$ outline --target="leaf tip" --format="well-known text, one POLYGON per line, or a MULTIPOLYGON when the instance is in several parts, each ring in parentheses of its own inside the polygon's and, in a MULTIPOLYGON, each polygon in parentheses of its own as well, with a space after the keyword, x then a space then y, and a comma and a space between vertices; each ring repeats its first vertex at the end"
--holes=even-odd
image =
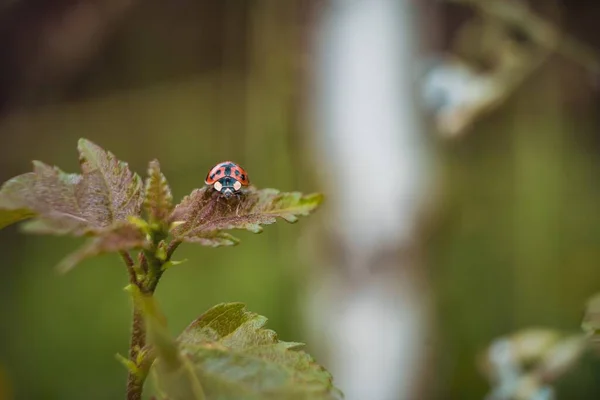
POLYGON ((34 170, 36 170, 46 165, 45 163, 39 160, 32 160, 31 163, 33 166, 34 170))
POLYGON ((305 343, 299 342, 280 342, 284 347, 290 350, 296 350, 301 348, 305 346, 305 343))
POLYGON ((57 264, 55 268, 55 272, 59 275, 64 275, 74 269, 75 264, 71 262, 68 258, 65 258, 57 264))
POLYGON ((256 234, 259 234, 263 232, 263 227, 258 224, 249 224, 246 226, 246 230, 256 234))
POLYGON ((120 362, 128 371, 137 376, 139 376, 140 371, 139 370, 139 369, 135 363, 129 359, 118 353, 116 353, 115 356, 116 360, 120 362))
POLYGON ((179 265, 180 265, 188 261, 188 259, 184 259, 182 260, 175 260, 177 261, 171 260, 167 261, 163 266, 163 270, 179 265))
POLYGON ((159 160, 155 158, 149 162, 149 168, 148 166, 149 171, 156 170, 160 170, 160 165, 159 160))
POLYGON ((286 222, 290 223, 294 223, 298 222, 299 218, 294 215, 290 214, 291 215, 282 215, 282 217, 286 222))
POLYGON ((141 295, 142 295, 140 289, 134 284, 130 283, 123 288, 124 291, 131 295, 134 301, 138 300, 141 295))
POLYGON ((77 145, 77 149, 80 155, 80 163, 82 163, 84 159, 86 159, 89 157, 90 151, 96 152, 102 149, 97 145, 89 140, 84 138, 80 138, 78 141, 77 145))
POLYGON ((80 150, 86 147, 95 146, 97 147, 97 145, 91 141, 85 138, 79 138, 77 145, 78 149, 80 149, 80 150))
POLYGON ((304 196, 304 201, 308 203, 313 206, 313 210, 314 209, 318 207, 324 202, 325 198, 324 194, 320 193, 314 193, 304 196))

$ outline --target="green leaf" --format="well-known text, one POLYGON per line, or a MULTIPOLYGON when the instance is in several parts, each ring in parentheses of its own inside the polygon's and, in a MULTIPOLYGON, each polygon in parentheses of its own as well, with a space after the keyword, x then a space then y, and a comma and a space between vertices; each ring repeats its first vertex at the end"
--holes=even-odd
POLYGON ((126 163, 118 161, 115 156, 89 141, 81 139, 79 143, 80 161, 83 174, 70 174, 38 161, 33 162, 34 171, 14 178, 5 183, 0 190, 0 228, 27 218, 36 218, 23 226, 26 230, 34 233, 83 235, 86 234, 102 234, 106 228, 117 222, 126 221, 128 216, 140 215, 142 198, 142 188, 141 179, 130 171, 126 163))
MULTIPOLYGON (((279 400, 340 399, 343 395, 333 386, 331 375, 305 352, 294 350, 302 344, 279 341, 275 332, 264 328, 266 318, 246 310, 244 305, 239 303, 230 303, 215 306, 189 325, 178 338, 180 358, 187 363, 186 371, 192 371, 195 379, 201 386, 206 400, 245 399, 251 400, 268 399, 279 400)), ((184 399, 168 389, 174 386, 161 370, 157 369, 155 374, 159 391, 169 400, 184 399)), ((154 347, 159 347, 163 344, 154 342, 154 347)), ((172 345, 167 343, 167 348, 172 349, 172 345)), ((159 354, 157 365, 161 362, 159 354)))
POLYGON ((263 225, 275 223, 278 217, 292 223, 297 221, 299 216, 307 216, 321 204, 324 197, 320 194, 303 195, 297 192, 283 193, 273 189, 266 189, 258 190, 252 187, 239 197, 224 198, 210 187, 206 187, 201 189, 197 189, 183 199, 181 203, 175 207, 170 219, 171 223, 177 223, 172 230, 172 234, 176 239, 189 242, 197 242, 205 245, 214 246, 232 243, 233 238, 229 237, 225 242, 221 240, 214 240, 223 230, 238 229, 245 229, 255 233, 260 233, 263 225))
POLYGON ((148 244, 143 233, 134 225, 127 223, 120 223, 116 225, 96 232, 96 237, 92 238, 84 245, 61 261, 57 267, 58 271, 62 273, 68 272, 78 264, 84 260, 101 254, 136 249, 145 248, 148 244))
POLYGON ((267 318, 247 311, 243 303, 224 303, 215 306, 191 323, 179 336, 178 341, 183 344, 190 345, 198 345, 215 342, 221 342, 226 346, 232 348, 245 348, 252 344, 257 345, 271 344, 277 342, 277 335, 273 330, 261 329, 267 323, 267 318), (244 341, 249 338, 252 342, 249 344, 244 341))
POLYGON ((139 377, 140 374, 139 369, 135 362, 134 362, 129 359, 118 353, 116 355, 115 353, 115 358, 126 368, 128 372, 132 373, 139 377))
POLYGON ((338 399, 342 398, 341 393, 332 387, 330 376, 326 371, 316 365, 310 356, 302 352, 290 350, 283 344, 274 344, 231 353, 228 349, 201 347, 185 353, 191 364, 195 366, 195 371, 202 385, 206 398, 211 400, 236 399, 261 400, 265 399, 280 400, 297 400, 338 399))
POLYGON ((17 222, 31 218, 37 215, 34 211, 26 208, 20 208, 14 209, 4 208, 0 205, 0 229, 13 224, 17 222))
POLYGON ((175 266, 180 265, 188 261, 187 259, 182 259, 184 260, 180 260, 174 261, 176 260, 170 260, 164 263, 162 269, 165 270, 166 270, 175 266))
MULTIPOLYGON (((180 352, 178 344, 169 334, 166 325, 166 319, 160 310, 153 295, 141 293, 137 287, 129 284, 128 288, 134 300, 141 309, 146 322, 146 327, 148 335, 148 342, 152 345, 152 349, 144 348, 143 353, 154 360, 153 369, 156 381, 160 383, 159 391, 170 400, 205 400, 204 392, 192 365, 188 359, 180 352)), ((143 360, 140 365, 147 363, 143 360)))
POLYGON ((159 163, 156 159, 149 163, 148 173, 148 177, 146 181, 144 203, 145 209, 149 217, 150 221, 163 224, 166 223, 173 207, 173 199, 169 185, 165 177, 161 172, 159 163))
POLYGON ((34 217, 37 213, 29 207, 21 198, 26 190, 35 179, 35 173, 27 173, 22 175, 15 177, 4 183, 0 189, 0 229, 17 222, 34 217))

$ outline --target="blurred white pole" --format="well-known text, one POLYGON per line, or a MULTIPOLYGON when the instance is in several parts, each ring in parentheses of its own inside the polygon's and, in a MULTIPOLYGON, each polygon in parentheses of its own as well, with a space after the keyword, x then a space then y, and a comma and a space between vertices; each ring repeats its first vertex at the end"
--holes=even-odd
POLYGON ((318 151, 328 197, 326 214, 342 254, 333 255, 333 268, 328 268, 329 275, 316 277, 310 286, 308 297, 311 304, 312 331, 327 342, 329 359, 325 361, 348 400, 378 400, 423 399, 422 382, 428 347, 431 343, 428 337, 428 293, 424 288, 415 234, 416 225, 428 182, 428 163, 424 139, 415 105, 417 99, 413 67, 416 63, 414 49, 414 17, 410 0, 329 0, 319 18, 316 40, 314 113, 316 118, 314 143, 318 151))

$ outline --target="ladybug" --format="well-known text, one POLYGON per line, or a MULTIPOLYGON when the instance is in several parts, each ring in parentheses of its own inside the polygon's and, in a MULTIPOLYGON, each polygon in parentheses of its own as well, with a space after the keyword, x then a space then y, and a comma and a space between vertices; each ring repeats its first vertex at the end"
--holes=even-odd
POLYGON ((243 186, 248 186, 250 182, 247 172, 241 167, 235 163, 230 161, 224 161, 211 168, 205 179, 205 183, 208 185, 212 185, 214 189, 222 194, 227 198, 234 194, 238 194, 243 186))

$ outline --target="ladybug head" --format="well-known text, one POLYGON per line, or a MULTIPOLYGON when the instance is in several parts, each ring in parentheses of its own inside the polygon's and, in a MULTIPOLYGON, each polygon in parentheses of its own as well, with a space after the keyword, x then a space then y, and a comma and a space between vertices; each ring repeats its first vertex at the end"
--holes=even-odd
POLYGON ((230 177, 224 177, 213 184, 214 189, 222 194, 227 198, 240 190, 242 186, 241 182, 238 181, 230 177))

